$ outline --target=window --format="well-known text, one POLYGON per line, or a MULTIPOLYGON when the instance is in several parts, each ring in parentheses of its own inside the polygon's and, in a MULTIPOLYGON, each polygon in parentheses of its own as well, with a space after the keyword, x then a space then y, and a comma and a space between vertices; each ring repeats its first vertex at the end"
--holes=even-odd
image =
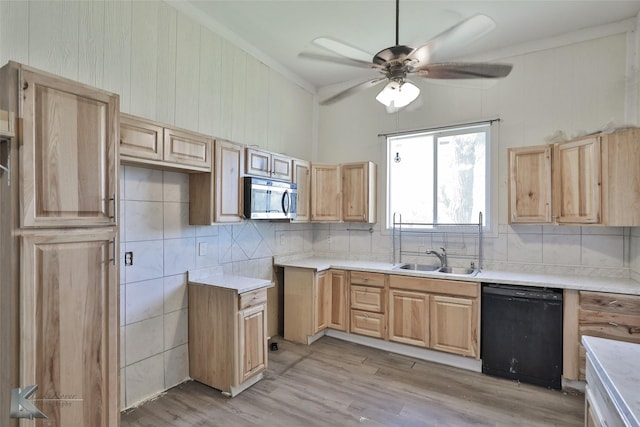
POLYGON ((387 136, 387 226, 392 227, 394 213, 401 213, 403 222, 420 223, 478 223, 478 212, 483 212, 485 225, 489 202, 489 159, 491 123, 486 123, 435 130, 400 134, 387 136))

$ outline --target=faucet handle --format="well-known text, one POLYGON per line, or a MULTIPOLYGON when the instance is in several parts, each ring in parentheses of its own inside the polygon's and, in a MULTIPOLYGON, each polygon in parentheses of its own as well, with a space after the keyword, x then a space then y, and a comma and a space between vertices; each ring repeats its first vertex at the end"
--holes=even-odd
POLYGON ((446 249, 443 247, 439 248, 441 249, 443 253, 446 253, 446 249))

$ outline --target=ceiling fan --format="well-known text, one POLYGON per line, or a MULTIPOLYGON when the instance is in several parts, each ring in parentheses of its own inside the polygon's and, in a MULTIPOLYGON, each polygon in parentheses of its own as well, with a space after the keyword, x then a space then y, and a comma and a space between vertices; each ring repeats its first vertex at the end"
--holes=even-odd
POLYGON ((488 16, 479 14, 466 19, 449 28, 421 46, 416 48, 399 44, 399 0, 396 0, 396 22, 395 45, 382 50, 373 56, 365 51, 329 37, 318 37, 311 43, 340 56, 332 56, 308 52, 299 53, 301 57, 363 68, 371 68, 384 75, 370 79, 350 87, 320 102, 321 106, 331 104, 353 94, 372 87, 386 81, 384 89, 375 98, 387 107, 387 111, 394 112, 414 101, 421 90, 406 77, 412 75, 429 79, 470 79, 507 77, 513 66, 509 64, 476 62, 436 62, 443 53, 468 44, 485 35, 495 28, 495 22, 488 16))

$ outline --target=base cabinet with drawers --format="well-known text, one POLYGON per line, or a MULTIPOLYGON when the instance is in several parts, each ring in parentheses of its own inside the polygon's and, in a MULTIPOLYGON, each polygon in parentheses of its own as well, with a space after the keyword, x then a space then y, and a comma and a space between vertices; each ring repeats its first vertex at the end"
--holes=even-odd
POLYGON ((377 273, 353 271, 350 274, 350 332, 377 338, 387 338, 386 308, 386 299, 387 291, 385 288, 385 274, 377 273))
POLYGON ((240 294, 235 290, 209 285, 189 283, 188 288, 189 310, 189 375, 195 380, 215 388, 230 396, 234 396, 260 380, 267 367, 267 324, 266 320, 267 292, 266 288, 240 294))
POLYGON ((564 330, 563 375, 566 379, 575 380, 585 380, 586 352, 581 342, 582 336, 590 336, 634 343, 640 343, 640 296, 599 292, 565 290, 564 307, 564 330))

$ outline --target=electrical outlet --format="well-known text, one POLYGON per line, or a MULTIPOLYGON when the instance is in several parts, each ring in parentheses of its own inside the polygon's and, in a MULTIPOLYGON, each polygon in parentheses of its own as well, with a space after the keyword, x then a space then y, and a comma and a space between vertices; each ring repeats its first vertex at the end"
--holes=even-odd
POLYGON ((206 242, 200 242, 198 246, 198 252, 199 256, 203 256, 207 255, 208 246, 206 242))
POLYGON ((133 252, 131 251, 127 252, 125 252, 125 266, 132 266, 133 264, 133 252))

